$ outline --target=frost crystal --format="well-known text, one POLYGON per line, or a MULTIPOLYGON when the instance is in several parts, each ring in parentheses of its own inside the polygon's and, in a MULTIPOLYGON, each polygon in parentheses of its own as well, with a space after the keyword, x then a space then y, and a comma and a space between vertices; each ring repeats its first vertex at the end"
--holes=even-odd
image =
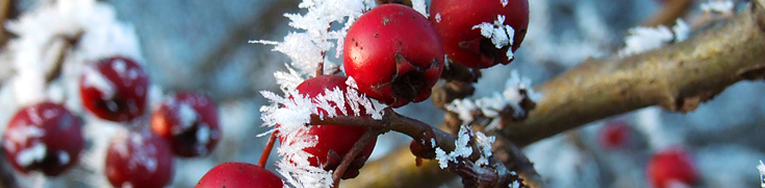
MULTIPOLYGON (((495 48, 500 49, 504 47, 513 45, 513 40, 515 32, 513 28, 508 25, 504 25, 505 17, 504 15, 497 15, 497 19, 492 23, 484 22, 479 24, 472 27, 473 30, 480 29, 482 35, 487 38, 490 39, 495 46, 495 48)), ((509 59, 513 58, 512 48, 509 48, 506 54, 509 59)))
POLYGON ((676 25, 672 27, 675 37, 675 42, 679 42, 684 40, 689 37, 688 36, 690 32, 690 28, 688 24, 681 18, 680 18, 676 20, 676 25))
MULTIPOLYGON (((299 8, 309 10, 304 14, 299 14, 287 13, 284 16, 290 19, 289 25, 294 28, 302 30, 301 32, 291 32, 286 36, 282 42, 259 40, 250 40, 249 43, 255 43, 275 45, 274 51, 281 52, 290 57, 289 66, 296 68, 295 74, 302 78, 314 75, 319 62, 324 62, 325 66, 331 67, 337 66, 326 60, 325 53, 334 47, 337 52, 334 57, 338 57, 341 54, 345 35, 354 21, 359 17, 370 7, 367 2, 356 0, 305 0, 299 4, 299 8), (334 24, 343 24, 343 27, 338 29, 329 27, 334 24), (337 42, 332 43, 333 40, 337 42)), ((285 74, 280 74, 280 76, 285 76, 285 74)))
POLYGON ((442 18, 441 19, 441 14, 439 13, 437 13, 435 17, 437 23, 440 23, 442 18))
POLYGON ((500 4, 501 3, 504 8, 509 2, 508 0, 507 0, 500 0, 500 4))
POLYGON ((732 12, 734 7, 734 3, 732 1, 728 0, 710 0, 709 2, 703 3, 700 5, 701 9, 705 12, 728 13, 732 12))
MULTIPOLYGON (((535 93, 531 87, 531 83, 530 79, 520 76, 516 70, 511 71, 511 78, 506 82, 505 89, 502 93, 496 92, 492 96, 476 99, 477 100, 465 99, 454 100, 446 106, 446 109, 457 114, 465 123, 471 123, 474 119, 474 112, 479 112, 485 117, 495 119, 500 118, 499 112, 508 107, 512 108, 514 112, 514 116, 524 115, 525 111, 519 104, 525 99, 524 95, 533 101, 537 101, 541 98, 541 94, 535 93)), ((497 120, 492 120, 487 127, 487 130, 495 130, 501 128, 497 120)))
POLYGON ((425 0, 412 0, 413 9, 420 13, 427 18, 429 18, 429 15, 427 11, 426 4, 425 0))
POLYGON ((647 51, 661 47, 672 42, 679 42, 685 40, 688 36, 690 32, 690 28, 686 22, 681 19, 677 19, 675 27, 674 25, 671 30, 665 26, 659 26, 655 28, 645 27, 637 27, 629 30, 630 35, 625 38, 625 47, 619 51, 619 56, 627 56, 647 51))
POLYGON ((279 173, 283 175, 290 184, 296 187, 330 187, 332 183, 331 173, 318 167, 310 166, 307 160, 315 156, 303 151, 304 148, 313 147, 318 142, 318 138, 304 133, 309 129, 304 125, 309 123, 311 115, 321 115, 321 117, 334 117, 344 115, 369 115, 376 119, 381 119, 384 106, 359 93, 354 87, 355 83, 352 78, 348 78, 346 92, 337 87, 325 89, 324 93, 317 96, 300 95, 296 89, 287 88, 283 97, 272 92, 266 91, 261 91, 262 95, 273 104, 261 107, 261 118, 264 122, 263 126, 272 127, 272 130, 259 136, 271 133, 278 132, 279 136, 290 142, 282 144, 277 150, 282 159, 277 163, 279 173), (324 110, 327 114, 320 114, 319 109, 324 110), (362 109, 366 113, 362 114, 362 109))
POLYGON ((759 172, 760 176, 760 179, 761 187, 765 188, 765 164, 764 164, 761 159, 759 162, 759 165, 756 167, 759 172))
POLYGON ((473 150, 468 142, 475 137, 476 144, 479 148, 481 153, 481 157, 474 163, 477 165, 489 165, 489 161, 488 159, 492 154, 491 150, 491 146, 495 140, 495 137, 488 137, 480 132, 475 133, 467 126, 462 125, 460 130, 455 141, 455 150, 448 153, 444 150, 440 148, 436 148, 436 155, 435 159, 438 160, 439 166, 440 168, 444 169, 448 166, 449 162, 455 163, 459 163, 463 160, 468 160, 467 158, 472 154, 473 150))

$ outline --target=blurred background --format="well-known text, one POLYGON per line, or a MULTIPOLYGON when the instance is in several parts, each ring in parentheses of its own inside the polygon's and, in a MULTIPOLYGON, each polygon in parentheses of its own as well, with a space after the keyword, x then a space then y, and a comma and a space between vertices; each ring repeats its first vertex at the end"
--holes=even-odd
MULTIPOLYGON (((281 14, 306 12, 297 8, 298 0, 231 0, 219 1, 197 0, 105 0, 116 9, 117 19, 134 27, 151 81, 165 92, 184 90, 206 91, 218 102, 224 138, 213 153, 205 157, 186 159, 176 158, 176 173, 171 187, 192 187, 205 172, 219 163, 230 161, 256 163, 267 138, 254 136, 268 130, 261 126, 259 108, 267 102, 258 92, 262 90, 279 91, 272 74, 276 70, 285 70, 283 63, 290 59, 280 53, 271 51, 274 46, 246 43, 253 39, 280 41, 292 29, 287 25, 288 19, 281 14)), ((758 171, 755 167, 765 151, 765 125, 765 101, 761 100, 760 94, 765 93, 765 83, 745 81, 730 87, 721 94, 692 112, 683 114, 652 107, 610 118, 541 141, 525 148, 526 153, 550 187, 650 187, 646 180, 645 166, 653 152, 670 147, 682 147, 689 152, 700 175, 700 183, 693 187, 759 187, 758 171), (605 127, 615 124, 626 125, 627 145, 616 149, 605 147, 601 141, 605 127)), ((612 56, 622 47, 629 28, 638 26, 666 4, 661 0, 530 0, 530 20, 528 34, 513 63, 507 66, 497 66, 483 71, 483 77, 477 84, 476 97, 487 96, 503 88, 511 70, 516 70, 536 83, 541 83, 589 58, 604 58, 612 56)), ((430 100, 398 109, 399 113, 436 125, 443 119, 443 112, 433 107, 430 100)), ((91 182, 80 173, 72 173, 49 180, 45 187, 101 187, 105 185, 91 182)), ((409 139, 396 133, 387 133, 380 138, 371 160, 400 145, 409 143, 409 139)), ((9 15, 11 19, 51 0, 12 0, 9 15)), ((705 1, 698 0, 692 2, 683 18, 690 23, 702 14, 699 5, 705 1)), ((13 174, 21 187, 29 187, 35 179, 13 174)), ((266 167, 273 170, 274 153, 266 167)), ((743 7, 746 2, 734 1, 737 8, 743 7)), ((7 122, 10 115, 2 115, 0 122, 7 122)))

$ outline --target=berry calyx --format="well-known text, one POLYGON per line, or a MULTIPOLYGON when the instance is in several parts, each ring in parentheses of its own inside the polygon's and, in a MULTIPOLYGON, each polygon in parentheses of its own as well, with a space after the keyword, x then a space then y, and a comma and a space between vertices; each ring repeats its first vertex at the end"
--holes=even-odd
POLYGON ((669 188, 678 183, 686 185, 694 185, 698 179, 698 176, 692 160, 688 153, 684 150, 679 148, 670 148, 654 153, 648 163, 647 170, 647 176, 652 186, 656 188, 669 188))
MULTIPOLYGON (((320 167, 326 170, 335 170, 345 156, 369 128, 363 127, 359 127, 328 125, 314 125, 297 134, 317 137, 318 141, 315 146, 305 148, 302 150, 314 156, 308 159, 311 166, 320 167)), ((345 92, 348 86, 345 83, 346 77, 331 75, 321 75, 307 80, 297 86, 298 93, 313 98, 320 94, 324 94, 326 89, 339 89, 345 92)), ((377 138, 372 139, 354 159, 344 174, 342 178, 346 179, 356 177, 359 173, 358 171, 364 164, 374 149, 377 138)), ((279 140, 282 145, 289 145, 293 143, 287 139, 282 135, 277 133, 279 140)), ((352 113, 350 105, 346 102, 344 111, 352 113)), ((319 113, 323 115, 328 115, 325 110, 319 108, 319 113)), ((339 108, 335 108, 337 114, 342 114, 339 108)), ((360 114, 365 114, 363 107, 360 114)))
POLYGON ((82 122, 78 117, 74 115, 62 105, 49 102, 45 102, 26 107, 17 112, 10 121, 3 135, 3 148, 6 154, 6 158, 14 169, 25 174, 31 171, 39 171, 48 176, 56 176, 61 174, 74 166, 78 163, 80 155, 84 148, 84 138, 82 134, 82 122))
POLYGON ((381 102, 395 107, 399 107, 412 102, 419 102, 428 98, 443 69, 444 53, 441 40, 430 22, 421 14, 409 7, 398 4, 385 4, 374 8, 360 17, 350 28, 346 37, 344 45, 343 64, 347 75, 354 78, 357 83, 359 91, 381 102))
POLYGON ((212 188, 229 187, 252 188, 281 188, 285 186, 282 179, 272 172, 261 167, 249 163, 233 162, 226 162, 216 166, 207 172, 199 181, 194 188, 212 188))
POLYGON ((102 119, 118 122, 125 122, 130 121, 144 114, 145 110, 148 86, 148 78, 142 67, 133 60, 125 57, 112 57, 100 61, 84 69, 83 74, 80 79, 80 89, 83 106, 96 116, 102 119))
POLYGON ((110 183, 115 187, 129 187, 160 188, 166 186, 171 182, 174 173, 173 168, 174 162, 172 153, 169 146, 165 140, 153 134, 151 131, 145 130, 141 131, 136 131, 122 132, 114 137, 111 141, 107 151, 105 165, 105 173, 110 183))
POLYGON ((499 64, 509 64, 513 59, 511 54, 519 48, 525 36, 528 25, 529 15, 528 0, 433 0, 430 7, 431 21, 442 38, 444 45, 444 50, 451 60, 471 68, 487 68, 499 64))
POLYGON ((168 97, 164 100, 156 111, 154 111, 151 117, 151 127, 154 133, 168 140, 173 151, 177 155, 183 157, 192 157, 206 155, 215 148, 221 137, 217 108, 213 100, 207 95, 203 93, 189 92, 179 92, 168 97))

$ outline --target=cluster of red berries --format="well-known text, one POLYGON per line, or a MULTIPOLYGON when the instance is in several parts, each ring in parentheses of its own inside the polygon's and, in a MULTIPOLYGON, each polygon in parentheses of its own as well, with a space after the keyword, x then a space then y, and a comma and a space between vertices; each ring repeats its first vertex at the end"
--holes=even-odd
MULTIPOLYGON (((349 29, 344 42, 343 66, 348 77, 353 77, 357 84, 359 92, 395 108, 403 106, 411 102, 419 102, 429 98, 432 88, 441 76, 447 56, 452 62, 459 63, 471 68, 487 68, 501 63, 506 64, 513 60, 505 54, 509 49, 516 50, 524 38, 528 21, 528 0, 478 0, 470 1, 448 0, 432 0, 430 20, 410 7, 398 4, 384 4, 376 7, 362 15, 349 29), (508 17, 502 24, 512 26, 516 32, 511 45, 497 47, 474 26, 484 23, 494 23, 498 16, 508 17)), ((317 158, 309 158, 310 165, 328 170, 334 170, 343 158, 369 128, 328 125, 315 125, 298 134, 314 136, 318 138, 317 145, 302 149, 317 158), (336 136, 340 132, 344 136, 336 136)), ((250 164, 236 163, 223 163, 203 176, 197 187, 218 187, 222 185, 233 185, 232 181, 245 182, 262 182, 267 185, 281 187, 282 182, 271 178, 276 176, 250 164), (240 171, 243 173, 225 173, 232 170, 240 171), (262 176, 252 176, 256 174, 271 174, 262 176)), ((345 76, 329 75, 320 75, 302 82, 296 89, 299 93, 313 98, 329 89, 338 88, 345 91, 347 87, 345 76)), ((352 162, 342 178, 355 178, 375 146, 376 139, 372 139, 352 162)), ((279 139, 282 145, 290 145, 291 141, 280 135, 279 139)), ((320 109, 319 113, 325 116, 327 112, 320 109)), ((339 115, 341 109, 336 109, 339 115)))
MULTIPOLYGON (((205 94, 193 92, 181 92, 168 97, 151 116, 151 132, 148 125, 129 126, 129 131, 125 134, 113 138, 107 150, 105 172, 111 184, 116 187, 128 185, 135 187, 163 187, 171 182, 173 171, 173 154, 182 157, 191 157, 205 155, 214 148, 221 135, 218 119, 217 108, 211 98, 205 94)), ((81 119, 62 105, 51 102, 43 102, 24 107, 12 118, 3 137, 3 146, 8 160, 16 170, 25 173, 36 170, 50 176, 56 176, 76 165, 85 145, 82 129, 83 123, 81 119)), ((95 63, 84 69, 79 81, 80 98, 85 109, 98 118, 127 125, 147 123, 142 118, 147 110, 148 77, 142 67, 133 60, 125 57, 111 57, 95 63)))

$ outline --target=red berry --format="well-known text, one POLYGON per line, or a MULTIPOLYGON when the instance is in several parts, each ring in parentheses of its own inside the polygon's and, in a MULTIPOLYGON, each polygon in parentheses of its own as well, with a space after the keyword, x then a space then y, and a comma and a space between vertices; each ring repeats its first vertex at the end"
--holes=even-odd
POLYGON ((516 51, 521 44, 525 36, 528 24, 529 17, 528 0, 433 0, 430 7, 431 21, 442 38, 444 45, 444 49, 449 58, 461 64, 471 68, 486 68, 491 67, 500 63, 505 64, 511 63, 512 59, 506 55, 510 45, 505 45, 498 49, 492 41, 481 34, 481 29, 473 27, 482 23, 494 24, 500 15, 505 17, 504 22, 500 25, 508 25, 512 27, 514 31, 512 46, 512 52, 516 51))
POLYGON ((656 188, 667 188, 672 187, 672 182, 677 183, 682 183, 688 185, 693 185, 698 179, 697 173, 692 160, 688 153, 685 150, 677 148, 669 148, 655 153, 648 162, 647 171, 647 175, 652 186, 656 188))
MULTIPOLYGON (((324 168, 326 170, 334 170, 342 160, 343 156, 345 156, 368 129, 364 127, 338 126, 332 125, 315 125, 307 129, 307 131, 299 133, 318 137, 318 143, 313 147, 309 147, 302 150, 315 156, 308 159, 311 165, 324 168)), ((320 94, 324 94, 325 89, 331 89, 336 87, 345 92, 348 86, 345 84, 346 78, 341 76, 329 75, 324 75, 306 80, 297 87, 298 92, 313 98, 320 94)), ((364 164, 372 152, 376 143, 376 138, 370 141, 367 145, 356 157, 343 176, 343 178, 352 178, 358 176, 358 171, 364 164)), ((280 135, 279 136, 280 143, 288 145, 292 143, 280 135)), ((352 114, 350 104, 345 103, 346 111, 352 114)), ((319 109, 319 113, 326 115, 326 111, 319 109)), ((335 113, 342 114, 342 112, 337 108, 335 113)), ((361 114, 365 114, 362 108, 361 114)))
POLYGON ((282 188, 284 185, 282 179, 270 171, 258 166, 249 163, 233 162, 226 162, 218 165, 210 170, 200 179, 195 188, 219 188, 223 187, 242 188, 282 188))
POLYGON ((145 110, 148 86, 148 78, 142 67, 130 59, 123 57, 112 57, 101 61, 85 69, 80 81, 80 89, 83 106, 98 117, 107 120, 119 122, 124 122, 132 120, 142 115, 145 110))
POLYGON ((601 145, 607 149, 613 149, 620 148, 626 145, 626 143, 630 138, 630 128, 625 122, 621 121, 611 121, 606 124, 601 130, 599 134, 600 136, 599 138, 601 145))
POLYGON ((182 92, 170 96, 163 101, 159 108, 155 111, 151 117, 151 126, 154 133, 168 140, 174 153, 179 156, 184 157, 191 157, 205 155, 214 149, 221 136, 217 108, 214 102, 210 97, 202 93, 186 92, 182 92))
POLYGON ((107 151, 105 167, 106 175, 110 183, 115 187, 128 187, 159 188, 164 187, 170 183, 174 173, 173 168, 174 163, 172 153, 169 146, 165 140, 151 133, 151 131, 146 130, 137 132, 133 131, 117 135, 113 138, 107 151))
POLYGON ((3 135, 3 148, 6 154, 6 158, 15 169, 25 174, 32 170, 40 171, 48 176, 57 176, 76 165, 84 148, 84 139, 82 133, 82 121, 63 106, 61 105, 49 102, 45 102, 26 107, 22 109, 14 115, 3 135))
POLYGON ((364 14, 350 27, 344 43, 343 63, 347 75, 354 78, 358 85, 359 91, 386 104, 390 104, 394 107, 399 107, 411 102, 419 102, 428 98, 431 93, 431 89, 439 78, 443 68, 444 53, 441 40, 430 22, 421 14, 409 7, 398 4, 383 4, 364 14))

